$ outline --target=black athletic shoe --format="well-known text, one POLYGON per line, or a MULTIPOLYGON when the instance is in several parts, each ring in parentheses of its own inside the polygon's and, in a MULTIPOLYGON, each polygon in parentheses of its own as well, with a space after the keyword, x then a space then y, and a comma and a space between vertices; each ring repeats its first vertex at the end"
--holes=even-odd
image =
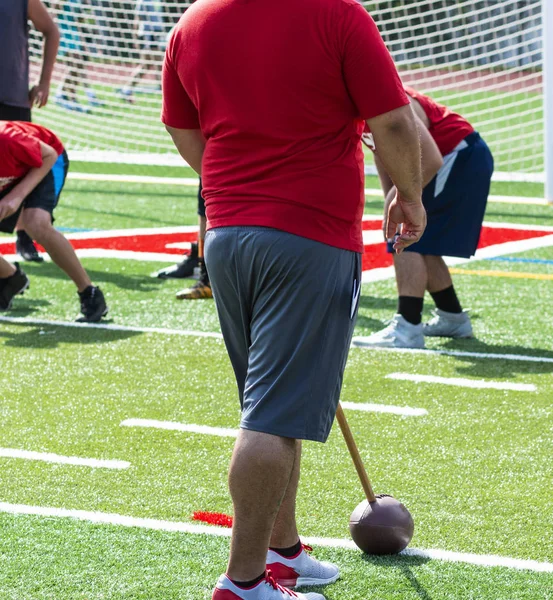
POLYGON ((176 298, 180 300, 189 300, 209 298, 213 298, 213 295, 208 273, 204 260, 200 260, 200 274, 198 282, 191 287, 176 293, 176 298))
POLYGON ((16 247, 16 251, 25 261, 41 263, 45 260, 38 252, 36 247, 32 239, 25 231, 17 231, 16 247))
POLYGON ((13 299, 16 295, 21 294, 29 287, 29 280, 25 273, 21 269, 18 263, 13 263, 17 270, 14 274, 6 278, 0 278, 0 310, 8 310, 11 308, 13 299))
POLYGON ((78 293, 80 300, 82 317, 76 319, 77 322, 97 322, 108 313, 108 308, 106 304, 104 296, 100 288, 91 285, 82 292, 78 293))
POLYGON ((199 266, 198 251, 198 247, 197 243, 191 243, 191 253, 185 257, 183 261, 178 264, 162 269, 155 274, 156 277, 164 279, 169 278, 190 278, 194 276, 195 269, 199 266))

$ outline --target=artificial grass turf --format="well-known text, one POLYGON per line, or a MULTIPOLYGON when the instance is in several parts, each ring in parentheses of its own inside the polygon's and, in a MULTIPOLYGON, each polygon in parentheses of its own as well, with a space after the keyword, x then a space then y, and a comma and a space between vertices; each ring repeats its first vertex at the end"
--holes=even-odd
MULTIPOLYGON (((235 428, 240 420, 235 385, 222 341, 155 334, 95 331, 96 340, 84 339, 81 331, 61 327, 2 324, 3 375, 1 447, 94 458, 129 460, 132 466, 124 472, 1 458, 0 485, 4 502, 100 511, 134 516, 186 521, 197 509, 228 513, 232 509, 225 484, 233 439, 150 429, 121 427, 120 423, 127 418, 145 418, 235 428), (31 361, 33 370, 23 368, 31 361)), ((423 418, 347 411, 350 422, 378 492, 390 493, 403 500, 417 518, 414 546, 546 560, 553 559, 553 541, 543 534, 543 515, 550 514, 552 506, 547 483, 549 458, 553 443, 547 431, 553 426, 551 364, 513 362, 437 356, 391 354, 352 349, 341 398, 348 401, 414 406, 429 411, 423 418), (390 380, 385 375, 396 371, 446 376, 473 376, 537 384, 538 393, 465 389, 390 380), (487 372, 473 370, 473 361, 487 372)), ((347 516, 363 497, 341 435, 334 429, 327 445, 306 444, 298 512, 302 530, 307 535, 347 538, 347 516)))
MULTIPOLYGON (((3 567, 0 571, 0 599, 5 600, 148 600, 155 598, 166 600, 209 600, 217 577, 224 571, 228 549, 228 540, 202 535, 190 535, 93 524, 65 519, 52 520, 26 516, 0 515, 0 553, 3 567)), ((434 598, 449 600, 474 600, 506 598, 513 600, 548 600, 552 597, 553 575, 498 568, 488 568, 407 557, 368 558, 355 551, 317 548, 317 557, 336 562, 341 567, 341 579, 335 584, 319 591, 329 600, 365 600, 372 598, 387 600, 427 600, 434 598)))

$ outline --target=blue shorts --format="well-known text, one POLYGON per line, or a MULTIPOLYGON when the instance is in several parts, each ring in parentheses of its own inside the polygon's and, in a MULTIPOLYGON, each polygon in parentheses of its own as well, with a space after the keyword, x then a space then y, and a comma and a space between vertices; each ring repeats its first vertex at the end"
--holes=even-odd
MULTIPOLYGON (((68 170, 69 161, 65 150, 58 158, 56 162, 52 168, 26 198, 17 212, 0 222, 0 231, 8 233, 12 233, 16 227, 17 221, 22 210, 33 208, 39 208, 45 210, 51 215, 52 221, 54 221, 53 212, 58 203, 61 192, 64 185, 68 170)), ((0 199, 8 193, 15 185, 11 185, 7 190, 3 190, 0 195, 0 199)))
POLYGON ((242 409, 241 428, 289 438, 326 442, 333 422, 340 394, 343 374, 354 328, 359 295, 362 255, 271 228, 249 227, 224 227, 208 230, 205 240, 205 257, 224 339, 236 377, 242 409))
MULTIPOLYGON (((493 169, 493 157, 487 145, 477 132, 472 132, 452 152, 443 158, 443 164, 436 176, 423 190, 423 203, 427 212, 427 227, 420 241, 404 250, 428 255, 462 257, 467 258, 473 256, 477 248, 488 197, 493 169)), ((388 251, 393 252, 392 244, 388 243, 388 251)))

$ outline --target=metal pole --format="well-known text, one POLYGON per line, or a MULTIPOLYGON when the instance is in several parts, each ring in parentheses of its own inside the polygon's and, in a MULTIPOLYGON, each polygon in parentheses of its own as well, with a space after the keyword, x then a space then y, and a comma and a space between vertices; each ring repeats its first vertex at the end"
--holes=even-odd
POLYGON ((544 159, 545 173, 545 196, 548 203, 553 204, 553 0, 542 0, 543 60, 543 86, 544 108, 544 129, 545 155, 544 159))

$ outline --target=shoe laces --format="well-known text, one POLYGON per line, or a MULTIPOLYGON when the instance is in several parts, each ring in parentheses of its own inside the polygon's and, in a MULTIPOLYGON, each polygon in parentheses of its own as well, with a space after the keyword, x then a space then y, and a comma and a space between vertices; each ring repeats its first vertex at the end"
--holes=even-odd
POLYGON ((289 589, 284 587, 277 583, 272 574, 271 570, 267 570, 266 576, 265 578, 265 582, 272 586, 275 590, 279 591, 285 595, 287 595, 293 598, 300 598, 296 593, 289 589))

